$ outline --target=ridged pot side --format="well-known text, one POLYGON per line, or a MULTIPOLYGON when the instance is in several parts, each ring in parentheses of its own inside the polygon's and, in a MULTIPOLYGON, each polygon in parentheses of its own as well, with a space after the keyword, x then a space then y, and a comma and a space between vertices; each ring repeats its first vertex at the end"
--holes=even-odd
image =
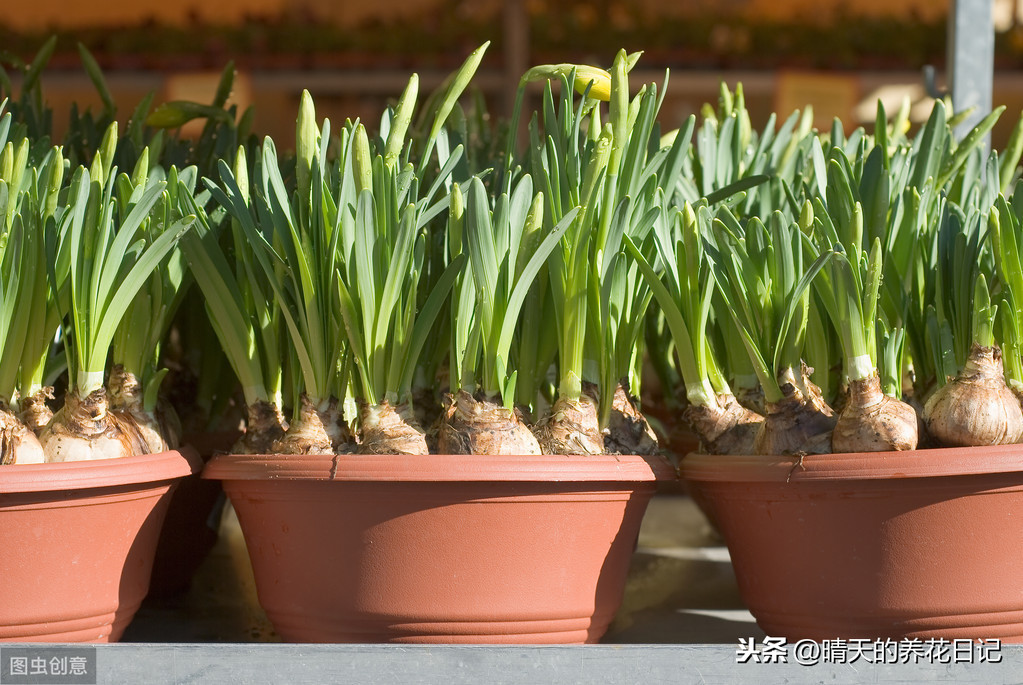
MULTIPOLYGON (((380 477, 384 466, 361 465, 362 474, 353 475, 363 457, 323 457, 339 461, 335 480, 280 477, 259 480, 227 479, 223 484, 238 514, 253 565, 259 599, 279 634, 289 642, 567 643, 595 642, 603 635, 621 603, 627 571, 641 520, 657 479, 671 477, 671 467, 637 457, 618 457, 619 471, 626 479, 613 480, 611 462, 603 459, 604 480, 566 479, 564 474, 586 457, 555 460, 561 480, 539 480, 539 456, 532 456, 520 481, 509 470, 514 457, 494 457, 495 476, 486 481, 480 466, 468 481, 427 471, 431 456, 415 467, 418 475, 388 480, 380 477)), ((217 457, 206 472, 213 477, 220 466, 230 471, 229 457, 217 457)), ((462 460, 438 458, 440 472, 462 460)))
POLYGON ((193 453, 168 452, 157 455, 64 464, 17 465, 4 467, 0 498, 0 604, 0 641, 41 642, 108 642, 118 640, 147 593, 154 552, 172 489, 178 479, 200 468, 201 463, 193 453))
POLYGON ((1019 447, 998 447, 892 453, 809 456, 799 459, 737 457, 691 455, 683 461, 682 473, 710 508, 731 553, 741 595, 765 633, 790 639, 875 638, 1001 639, 1007 642, 1023 642, 1023 578, 1018 569, 1019 551, 1023 546, 1023 463, 1019 447))

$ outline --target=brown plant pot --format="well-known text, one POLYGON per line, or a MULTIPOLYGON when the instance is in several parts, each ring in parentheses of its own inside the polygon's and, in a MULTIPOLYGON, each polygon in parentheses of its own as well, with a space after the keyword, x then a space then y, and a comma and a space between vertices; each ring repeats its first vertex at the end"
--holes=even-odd
POLYGON ((0 641, 53 642, 109 642, 118 640, 146 595, 155 548, 170 494, 178 479, 200 469, 202 461, 188 449, 151 455, 81 462, 3 466, 0 476, 0 641))
POLYGON ((203 476, 222 480, 239 518, 251 559, 260 602, 283 640, 302 642, 561 643, 595 642, 604 634, 622 599, 625 579, 643 515, 657 480, 675 478, 674 470, 662 459, 627 456, 339 456, 223 456, 213 457, 203 476))
POLYGON ((1023 445, 904 451, 900 452, 772 457, 691 454, 682 461, 682 474, 708 506, 730 550, 741 596, 766 634, 790 639, 919 638, 1023 640, 1023 578, 1019 564, 1023 535, 1023 445))

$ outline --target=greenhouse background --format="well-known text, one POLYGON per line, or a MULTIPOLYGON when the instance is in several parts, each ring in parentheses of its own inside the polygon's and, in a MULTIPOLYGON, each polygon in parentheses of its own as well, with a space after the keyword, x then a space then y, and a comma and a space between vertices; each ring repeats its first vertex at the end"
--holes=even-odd
MULTIPOLYGON (((359 3, 342 0, 108 0, 102 3, 37 0, 7 4, 0 20, 0 66, 17 94, 25 65, 53 35, 57 46, 41 78, 42 92, 52 112, 56 140, 67 130, 72 108, 100 110, 104 104, 81 61, 80 43, 99 63, 122 125, 146 94, 155 93, 154 105, 171 101, 213 102, 227 63, 237 68, 228 105, 255 111, 252 132, 272 137, 286 157, 295 150, 296 116, 305 89, 316 99, 316 116, 337 124, 359 118, 375 129, 386 106, 395 106, 412 72, 419 74, 421 98, 435 89, 484 41, 492 42, 469 89, 484 99, 491 122, 508 118, 522 74, 533 65, 549 63, 593 64, 610 69, 619 49, 643 52, 630 83, 669 82, 658 120, 667 128, 718 105, 722 84, 741 86, 753 128, 759 130, 774 112, 780 119, 812 106, 814 127, 825 132, 837 117, 847 130, 873 131, 880 100, 890 116, 906 101, 914 133, 927 122, 936 101, 950 93, 953 62, 979 105, 965 132, 996 104, 1007 110, 990 132, 990 147, 1004 149, 1023 112, 1023 0, 692 0, 683 2, 588 0, 399 0, 359 3), (993 9, 992 20, 954 17, 955 8, 993 9), (956 26, 962 39, 956 53, 956 26)), ((159 669, 166 678, 209 682, 290 680, 286 664, 303 664, 302 678, 335 677, 338 659, 347 659, 349 677, 368 680, 533 682, 508 669, 505 656, 548 668, 543 678, 570 682, 623 682, 637 674, 627 664, 646 667, 648 682, 681 674, 768 682, 801 678, 799 671, 736 670, 744 639, 762 645, 766 636, 740 598, 727 547, 680 483, 662 487, 649 506, 632 559, 623 604, 603 641, 617 647, 595 647, 588 662, 569 652, 526 648, 501 654, 485 649, 411 650, 401 661, 393 651, 369 648, 236 644, 217 652, 215 643, 281 642, 260 606, 243 536, 233 511, 202 523, 220 532, 212 551, 183 594, 148 599, 124 635, 122 650, 99 650, 109 669, 99 682, 129 681, 159 669), (674 646, 671 652, 649 647, 656 642, 674 646)), ((925 679, 945 673, 939 663, 911 673, 894 669, 878 674, 877 681, 925 679)), ((201 117, 181 127, 182 137, 199 137, 207 122, 201 117)), ((986 673, 989 683, 1014 677, 1007 666, 986 673)), ((849 671, 829 665, 834 682, 855 682, 849 671)), ((1005 661, 1020 661, 1023 653, 1010 647, 1005 661)), ((537 104, 541 83, 529 90, 537 104)))
MULTIPOLYGON (((419 72, 426 87, 432 87, 484 39, 494 41, 474 84, 490 97, 492 113, 505 113, 511 103, 497 102, 500 93, 512 93, 520 74, 532 64, 563 61, 609 64, 617 49, 643 50, 643 80, 659 79, 666 67, 673 72, 663 117, 678 121, 716 98, 720 81, 743 84, 754 125, 760 125, 772 111, 787 112, 812 103, 817 126, 824 128, 836 115, 849 127, 872 122, 878 97, 891 112, 907 96, 914 103, 913 120, 922 121, 930 110, 930 97, 944 86, 949 3, 920 0, 740 0, 661 3, 654 0, 545 2, 538 0, 455 2, 409 0, 375 3, 334 2, 329 0, 226 0, 216 3, 119 0, 100 4, 47 0, 9 5, 0 24, 0 42, 6 55, 28 61, 49 34, 60 38, 44 84, 58 120, 71 101, 98 104, 98 98, 81 68, 75 43, 82 42, 107 72, 110 88, 124 113, 151 89, 164 99, 210 99, 223 65, 233 59, 240 70, 233 98, 240 106, 257 105, 256 130, 287 141, 301 88, 308 86, 324 115, 336 119, 377 112, 379 103, 396 98, 410 70, 419 72), (923 70, 929 66, 937 73, 929 93, 923 70)), ((1023 78, 1012 70, 1023 63, 1023 4, 1016 0, 994 0, 994 100, 1012 111, 1023 105, 1023 78)), ((1003 143, 1015 121, 1005 116, 993 132, 995 146, 1003 143)))

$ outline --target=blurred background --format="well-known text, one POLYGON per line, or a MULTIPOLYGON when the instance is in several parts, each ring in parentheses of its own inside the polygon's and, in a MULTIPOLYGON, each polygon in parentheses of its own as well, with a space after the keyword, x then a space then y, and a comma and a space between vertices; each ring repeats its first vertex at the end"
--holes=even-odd
MULTIPOLYGON (((318 114, 336 121, 379 116, 382 104, 397 97, 413 71, 420 73, 423 93, 435 86, 476 47, 488 39, 492 42, 475 83, 493 115, 506 115, 519 75, 534 63, 583 62, 608 67, 619 48, 645 51, 632 82, 663 81, 665 68, 671 75, 661 119, 665 127, 676 125, 706 102, 715 102, 720 81, 743 84, 755 127, 761 127, 773 111, 781 117, 812 103, 817 125, 824 128, 838 115, 847 128, 872 122, 879 97, 891 114, 907 96, 919 121, 931 110, 923 69, 935 67, 934 93, 943 87, 949 3, 938 0, 688 0, 671 4, 656 0, 378 0, 371 2, 336 0, 111 0, 97 3, 74 0, 36 0, 6 3, 0 25, 0 62, 16 88, 20 66, 29 62, 50 35, 58 36, 57 49, 42 79, 46 99, 54 109, 55 133, 61 134, 71 102, 98 107, 100 102, 82 67, 76 44, 83 43, 102 66, 123 122, 145 94, 154 90, 157 102, 178 99, 211 102, 220 70, 232 59, 239 70, 233 98, 240 108, 256 105, 255 130, 289 145, 300 91, 307 87, 316 99, 318 114)), ((1002 146, 1023 104, 1023 0, 995 0, 995 58, 994 103, 1009 107, 992 137, 996 147, 1002 146)))

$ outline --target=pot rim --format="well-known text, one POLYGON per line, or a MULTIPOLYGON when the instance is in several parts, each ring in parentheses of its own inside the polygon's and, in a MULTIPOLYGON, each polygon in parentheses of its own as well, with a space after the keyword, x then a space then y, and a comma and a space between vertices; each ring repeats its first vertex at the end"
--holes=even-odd
POLYGON ((83 490, 94 488, 153 483, 173 480, 201 471, 202 461, 196 451, 187 445, 178 449, 160 453, 119 458, 84 461, 35 464, 13 464, 0 467, 0 495, 31 492, 53 492, 83 490))
POLYGON ((226 480, 315 480, 353 482, 359 481, 452 482, 652 482, 678 479, 677 473, 667 460, 660 456, 613 455, 441 455, 417 456, 401 455, 215 455, 203 471, 203 478, 226 480))
POLYGON ((888 452, 831 454, 797 456, 717 455, 691 453, 682 460, 680 468, 683 478, 694 481, 723 482, 794 482, 874 480, 1011 473, 1023 473, 1023 444, 970 447, 960 447, 888 452))

